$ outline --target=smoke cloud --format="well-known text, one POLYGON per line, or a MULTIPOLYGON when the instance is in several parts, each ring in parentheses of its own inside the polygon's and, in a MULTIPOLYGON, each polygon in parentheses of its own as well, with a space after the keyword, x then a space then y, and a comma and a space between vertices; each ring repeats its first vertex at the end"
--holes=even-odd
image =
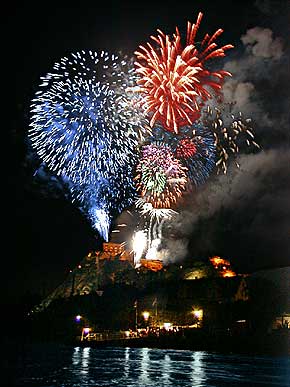
POLYGON ((279 37, 273 37, 273 32, 267 28, 255 27, 248 30, 241 38, 243 45, 243 51, 241 56, 237 59, 228 61, 225 66, 225 70, 230 71, 233 77, 226 80, 223 90, 225 102, 236 101, 236 110, 241 111, 246 115, 252 117, 256 124, 256 129, 259 133, 262 129, 263 132, 269 128, 283 132, 290 117, 286 110, 286 106, 290 104, 289 95, 285 88, 285 84, 290 83, 289 66, 289 58, 286 51, 283 51, 283 40, 279 37))
MULTIPOLYGON (((290 248, 290 231, 289 227, 290 211, 290 132, 289 128, 290 116, 290 107, 289 86, 290 82, 289 63, 289 48, 281 37, 275 35, 271 29, 257 26, 246 31, 241 37, 242 48, 234 59, 229 58, 223 68, 233 74, 233 78, 227 78, 223 88, 224 102, 229 103, 235 102, 234 113, 240 112, 252 120, 257 141, 262 147, 262 151, 256 154, 240 154, 237 160, 240 166, 239 170, 232 162, 226 175, 212 176, 205 185, 198 188, 193 196, 189 194, 180 213, 172 225, 167 224, 167 230, 170 237, 164 240, 166 257, 174 256, 177 250, 178 261, 184 258, 195 259, 213 254, 226 255, 234 264, 246 269, 251 266, 262 267, 274 262, 278 265, 289 264, 290 248)), ((267 1, 263 6, 268 10, 267 1)))
POLYGON ((245 46, 247 51, 252 55, 257 58, 271 58, 277 60, 281 58, 283 54, 282 39, 278 37, 273 38, 273 32, 267 28, 255 27, 248 30, 246 34, 241 37, 241 40, 245 46))

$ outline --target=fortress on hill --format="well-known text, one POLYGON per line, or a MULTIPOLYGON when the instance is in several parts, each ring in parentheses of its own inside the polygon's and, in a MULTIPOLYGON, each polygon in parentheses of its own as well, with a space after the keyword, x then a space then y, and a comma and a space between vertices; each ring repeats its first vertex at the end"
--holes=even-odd
MULTIPOLYGON (((141 258, 136 266, 134 258, 134 251, 126 249, 126 242, 119 243, 113 242, 104 242, 102 250, 98 251, 90 251, 68 275, 62 284, 61 284, 36 307, 35 311, 40 311, 46 308, 54 299, 67 298, 78 295, 80 296, 94 293, 101 294, 104 287, 115 284, 121 284, 142 287, 146 286, 146 281, 150 281, 151 275, 166 279, 170 274, 172 265, 164 265, 163 260, 141 258)), ((181 281, 190 282, 194 280, 211 277, 231 277, 244 276, 235 273, 232 269, 229 261, 216 256, 209 258, 208 262, 199 262, 193 261, 191 267, 184 268, 180 265, 177 265, 178 273, 178 277, 181 281)))
MULTIPOLYGON (((134 267, 136 267, 134 259, 134 254, 133 250, 126 250, 126 242, 119 243, 109 242, 105 242, 103 245, 103 250, 94 252, 97 260, 122 261, 126 261, 134 267)), ((229 261, 224 259, 217 256, 209 258, 211 264, 215 269, 219 271, 220 276, 225 277, 232 277, 237 274, 232 270, 231 265, 229 261)), ((163 264, 162 260, 154 259, 148 259, 142 258, 139 263, 139 267, 141 267, 155 272, 163 269, 163 264)), ((192 277, 187 279, 193 279, 192 277)))
MULTIPOLYGON (((134 254, 133 250, 126 250, 126 242, 119 243, 111 242, 103 242, 103 251, 95 251, 96 259, 100 260, 119 261, 126 261, 134 267, 136 266, 134 259, 134 254)), ((163 269, 163 261, 156 259, 141 259, 138 265, 149 270, 154 271, 158 271, 163 269)))

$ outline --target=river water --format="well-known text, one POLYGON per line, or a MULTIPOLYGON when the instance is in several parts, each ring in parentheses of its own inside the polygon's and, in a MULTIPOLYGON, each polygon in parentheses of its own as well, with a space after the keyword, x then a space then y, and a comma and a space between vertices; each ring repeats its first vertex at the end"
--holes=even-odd
POLYGON ((11 356, 11 353, 3 358, 6 380, 2 386, 53 387, 113 386, 124 387, 163 387, 199 387, 203 386, 210 387, 254 387, 290 386, 290 357, 276 357, 250 356, 231 354, 226 355, 201 351, 111 347, 103 348, 86 348, 57 345, 42 345, 27 346, 18 350, 17 355, 11 356))

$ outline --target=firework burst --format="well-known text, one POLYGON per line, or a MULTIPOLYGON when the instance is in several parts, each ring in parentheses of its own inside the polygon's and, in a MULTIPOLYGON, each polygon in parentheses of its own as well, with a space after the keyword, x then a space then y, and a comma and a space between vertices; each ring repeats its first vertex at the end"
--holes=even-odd
POLYGON ((176 157, 179 159, 188 159, 193 157, 197 152, 197 148, 195 144, 193 139, 189 138, 182 138, 178 143, 176 149, 176 157))
POLYGON ((206 130, 203 126, 195 124, 194 126, 182 128, 176 142, 174 144, 175 153, 177 158, 181 160, 188 170, 188 177, 190 182, 195 186, 197 186, 203 183, 207 180, 215 165, 216 151, 216 147, 214 141, 214 137, 210 131, 206 130))
MULTIPOLYGON (((236 115, 232 113, 232 104, 222 106, 211 108, 208 106, 203 113, 202 120, 203 124, 213 133, 215 139, 216 153, 216 159, 217 173, 222 173, 226 174, 228 166, 232 156, 237 154, 241 148, 247 147, 248 148, 261 148, 255 141, 255 137, 251 125, 251 118, 244 118, 242 112, 240 112, 236 115)), ((235 161, 236 166, 239 167, 239 164, 235 161)))
POLYGON ((206 181, 215 166, 215 159, 216 155, 215 140, 213 133, 208 129, 199 124, 195 123, 193 125, 182 127, 178 134, 173 133, 165 130, 161 127, 154 127, 152 135, 148 137, 151 142, 156 142, 160 141, 168 145, 178 160, 187 168, 188 188, 192 185, 197 186, 206 181))
POLYGON ((32 116, 29 135, 33 148, 51 171, 77 184, 95 184, 101 171, 106 171, 106 175, 116 172, 118 167, 130 163, 132 152, 138 144, 138 135, 135 126, 128 119, 129 110, 125 108, 125 101, 114 90, 122 88, 122 73, 116 71, 123 63, 117 61, 117 57, 102 52, 99 56, 95 53, 89 52, 88 54, 84 53, 71 54, 72 58, 64 58, 53 67, 54 71, 42 79, 41 90, 37 92, 31 108, 32 116), (103 82, 97 81, 97 74, 103 82), (113 81, 110 89, 110 81, 113 81))
POLYGON ((143 146, 141 152, 141 158, 136 168, 137 174, 135 178, 137 191, 147 203, 151 203, 154 208, 170 208, 182 194, 185 189, 187 180, 186 175, 187 170, 175 157, 169 146, 162 143, 155 143, 143 146))
POLYGON ((258 148, 250 123, 250 119, 227 112, 225 106, 221 106, 222 88, 224 78, 231 75, 228 71, 210 69, 209 60, 224 57, 227 50, 234 47, 230 44, 218 47, 216 41, 223 31, 219 29, 212 35, 207 34, 197 43, 196 38, 203 14, 199 13, 195 24, 188 22, 185 41, 177 28, 172 37, 157 29, 157 36, 150 36, 153 42, 139 47, 134 58, 122 57, 104 52, 82 51, 68 55, 55 64, 51 72, 41 78, 41 83, 31 105, 31 121, 28 135, 32 146, 45 167, 69 187, 71 200, 77 204, 90 220, 93 226, 105 240, 109 239, 110 227, 113 217, 134 204, 147 225, 139 235, 155 255, 161 243, 163 223, 175 216, 178 201, 186 191, 205 182, 216 166, 218 172, 226 173, 231 154, 237 154, 242 146, 258 148), (218 107, 205 108, 206 101, 214 97, 219 101, 218 107), (147 232, 147 242, 143 239, 147 232))
POLYGON ((99 223, 109 224, 112 212, 122 210, 125 206, 130 204, 135 196, 132 171, 138 159, 138 146, 140 139, 142 117, 136 120, 136 113, 132 106, 126 90, 134 81, 134 76, 126 73, 128 67, 125 61, 121 60, 116 56, 103 52, 99 54, 90 51, 70 55, 54 65, 53 71, 42 78, 40 89, 36 94, 31 107, 32 115, 29 136, 32 145, 40 158, 51 171, 62 178, 70 188, 72 200, 77 201, 81 209, 88 215, 96 229, 107 239, 107 225, 103 231, 99 223))
POLYGON ((138 83, 140 87, 139 91, 142 96, 142 102, 145 112, 150 118, 151 128, 157 121, 167 130, 178 133, 180 127, 191 124, 199 117, 201 104, 212 96, 209 90, 219 96, 224 77, 232 74, 222 70, 211 72, 207 67, 207 61, 214 58, 225 56, 225 51, 233 47, 230 43, 218 49, 215 40, 224 31, 220 28, 211 36, 206 33, 199 47, 194 41, 203 15, 200 12, 195 24, 188 23, 187 29, 186 44, 181 43, 181 34, 176 26, 176 32, 172 38, 158 30, 158 37, 150 36, 156 45, 155 49, 150 42, 145 46, 139 46, 139 50, 134 53, 137 57, 136 66, 139 77, 138 83))

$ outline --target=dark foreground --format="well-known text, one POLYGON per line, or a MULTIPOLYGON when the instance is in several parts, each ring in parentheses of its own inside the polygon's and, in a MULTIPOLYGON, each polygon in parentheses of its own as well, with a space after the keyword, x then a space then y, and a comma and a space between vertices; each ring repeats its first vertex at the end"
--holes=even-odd
POLYGON ((2 385, 18 387, 72 387, 95 386, 142 387, 161 386, 172 387, 193 387, 284 387, 289 386, 290 361, 288 357, 252 356, 233 354, 223 354, 207 351, 198 351, 171 349, 149 348, 116 347, 94 348, 90 346, 72 346, 50 343, 52 344, 27 344, 16 347, 11 346, 5 354, 4 364, 5 372, 1 374, 2 385))

